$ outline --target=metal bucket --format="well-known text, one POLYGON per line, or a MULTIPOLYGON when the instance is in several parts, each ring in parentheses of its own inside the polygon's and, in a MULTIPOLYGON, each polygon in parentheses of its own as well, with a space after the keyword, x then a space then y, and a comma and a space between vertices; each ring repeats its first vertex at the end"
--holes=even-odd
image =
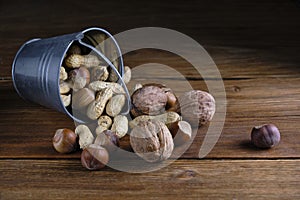
MULTIPOLYGON (((85 123, 86 119, 79 119, 73 115, 72 110, 65 107, 60 96, 59 85, 59 76, 60 68, 63 63, 64 57, 72 43, 77 42, 89 49, 103 59, 108 66, 118 75, 120 84, 124 87, 128 97, 130 97, 128 91, 121 77, 123 76, 124 70, 122 55, 119 47, 116 41, 110 33, 103 29, 99 28, 90 28, 80 32, 44 39, 34 39, 27 42, 19 49, 14 59, 12 67, 12 76, 14 87, 17 92, 23 99, 28 100, 46 107, 51 108, 66 114, 79 123, 85 123), (100 48, 96 48, 97 38, 94 37, 98 34, 97 33, 106 35, 109 40, 113 43, 117 53, 119 66, 117 67, 112 64, 113 61, 101 52, 100 48), (86 43, 87 39, 90 43, 86 43)), ((130 104, 130 98, 126 98, 129 106, 130 104)))

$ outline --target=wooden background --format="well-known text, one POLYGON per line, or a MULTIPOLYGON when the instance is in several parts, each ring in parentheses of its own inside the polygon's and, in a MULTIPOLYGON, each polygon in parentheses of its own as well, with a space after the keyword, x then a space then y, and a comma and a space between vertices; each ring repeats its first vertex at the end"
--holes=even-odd
MULTIPOLYGON (((215 1, 208 0, 196 1, 114 1, 46 1, 1 1, 0 6, 0 164, 0 199, 156 199, 160 198, 175 199, 300 199, 300 80, 300 1, 284 0, 263 0, 243 1, 237 0, 215 1), (120 172, 108 167, 99 172, 90 172, 82 168, 79 158, 80 153, 61 155, 53 150, 51 140, 55 130, 63 127, 74 128, 74 122, 63 114, 22 100, 13 89, 11 77, 11 65, 15 54, 20 46, 29 39, 37 37, 45 38, 79 31, 92 26, 104 27, 113 33, 117 33, 133 28, 150 26, 170 28, 188 35, 204 46, 217 65, 223 78, 227 95, 227 113, 225 125, 221 136, 216 146, 205 159, 198 159, 198 151, 203 139, 205 127, 199 133, 191 147, 181 158, 165 168, 154 172, 138 174, 120 172), (280 128, 282 138, 279 146, 269 150, 258 150, 251 145, 249 141, 252 126, 264 123, 274 123, 280 128)), ((206 89, 205 83, 189 70, 188 64, 180 58, 169 53, 148 49, 124 55, 125 64, 135 68, 142 64, 155 62, 168 65, 177 70, 184 71, 194 89, 206 89)), ((172 85, 177 81, 176 77, 160 74, 160 80, 172 85)), ((135 165, 129 160, 128 165, 135 165)))

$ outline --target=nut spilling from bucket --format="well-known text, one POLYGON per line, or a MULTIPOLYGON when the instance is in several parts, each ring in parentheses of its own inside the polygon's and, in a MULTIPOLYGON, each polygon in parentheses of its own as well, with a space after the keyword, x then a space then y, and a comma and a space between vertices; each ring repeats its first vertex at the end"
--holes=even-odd
MULTIPOLYGON (((65 58, 64 63, 60 70, 60 93, 65 106, 74 113, 78 114, 94 122, 92 126, 81 124, 76 127, 75 131, 76 145, 82 149, 81 161, 83 166, 90 170, 98 170, 104 167, 108 162, 111 153, 118 153, 119 144, 123 137, 129 133, 130 144, 134 152, 140 157, 148 162, 160 162, 170 158, 175 147, 190 143, 192 136, 192 125, 203 125, 209 122, 213 118, 215 107, 215 102, 213 97, 209 94, 199 90, 195 90, 185 93, 178 98, 172 90, 166 86, 158 83, 136 84, 134 91, 131 96, 131 102, 130 115, 123 115, 122 112, 125 108, 126 100, 126 94, 124 88, 118 82, 118 78, 114 72, 98 57, 94 55, 86 55, 84 49, 76 44, 71 46, 65 58)), ((131 69, 126 66, 124 74, 122 78, 125 84, 129 84, 131 77, 131 69)), ((110 57, 115 57, 115 51, 110 51, 110 57)), ((112 63, 117 67, 119 64, 115 59, 112 63)), ((105 49, 101 47, 101 52, 105 49)))

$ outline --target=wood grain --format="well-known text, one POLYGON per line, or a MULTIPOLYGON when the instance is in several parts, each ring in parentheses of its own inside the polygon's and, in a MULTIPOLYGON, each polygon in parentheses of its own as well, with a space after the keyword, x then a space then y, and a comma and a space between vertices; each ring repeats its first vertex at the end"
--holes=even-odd
MULTIPOLYGON (((95 172, 89 172, 82 168, 79 160, 0 160, 1 187, 0 192, 1 199, 62 199, 66 198, 71 199, 137 199, 157 199, 163 197, 167 199, 283 199, 300 199, 299 181, 300 177, 300 160, 239 160, 235 161, 213 160, 178 160, 167 167, 154 172, 136 174, 132 174, 124 172, 119 172, 109 168, 95 172)), ((128 165, 135 165, 131 161, 128 165)))

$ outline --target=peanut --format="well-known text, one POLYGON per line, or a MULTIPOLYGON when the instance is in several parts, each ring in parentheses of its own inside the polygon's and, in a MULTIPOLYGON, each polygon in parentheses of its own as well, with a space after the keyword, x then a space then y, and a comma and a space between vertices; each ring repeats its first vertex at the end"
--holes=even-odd
POLYGON ((65 94, 69 92, 70 90, 69 84, 67 82, 63 81, 59 83, 61 84, 59 86, 60 90, 60 94, 65 94))
POLYGON ((127 134, 128 130, 128 120, 126 116, 121 115, 117 115, 114 119, 114 124, 113 122, 111 130, 116 132, 116 135, 120 138, 124 137, 127 134))
POLYGON ((79 144, 81 149, 83 149, 87 147, 94 142, 94 137, 89 128, 85 125, 80 125, 76 127, 75 132, 79 137, 79 144))
POLYGON ((99 92, 96 97, 95 101, 91 103, 88 107, 87 112, 87 116, 92 119, 94 120, 100 117, 102 114, 105 108, 106 104, 113 95, 112 89, 110 88, 105 88, 105 89, 99 92))
POLYGON ((66 58, 65 61, 66 66, 70 68, 79 68, 80 66, 84 66, 88 68, 100 65, 101 63, 97 56, 93 55, 86 55, 72 54, 66 58))
POLYGON ((134 128, 136 126, 142 121, 147 121, 154 120, 159 121, 167 125, 181 120, 181 118, 179 114, 171 111, 172 112, 167 112, 163 114, 154 116, 146 115, 142 115, 137 117, 131 121, 129 123, 130 128, 134 128))
POLYGON ((64 67, 60 67, 59 79, 62 80, 66 80, 68 77, 68 75, 64 67))
POLYGON ((120 95, 116 95, 112 97, 109 101, 106 106, 106 112, 109 116, 114 117, 118 115, 121 111, 122 109, 125 104, 125 100, 126 100, 125 96, 122 94, 118 94, 120 95))
POLYGON ((71 101, 71 94, 67 95, 62 95, 64 94, 60 95, 61 96, 61 100, 62 100, 64 106, 66 107, 70 105, 71 101))
POLYGON ((125 93, 124 89, 120 84, 111 82, 97 81, 95 81, 89 84, 89 88, 97 92, 98 91, 100 91, 107 88, 111 88, 114 94, 123 94, 125 93))
POLYGON ((100 116, 98 120, 98 127, 96 129, 96 134, 98 135, 104 131, 109 129, 110 128, 112 124, 112 120, 109 116, 105 115, 101 116, 100 116))
POLYGON ((91 69, 91 80, 94 81, 106 81, 108 79, 109 73, 106 66, 96 66, 91 69))
POLYGON ((131 78, 131 69, 127 66, 125 66, 124 69, 125 72, 124 73, 123 77, 122 77, 125 84, 128 84, 130 82, 131 78))

